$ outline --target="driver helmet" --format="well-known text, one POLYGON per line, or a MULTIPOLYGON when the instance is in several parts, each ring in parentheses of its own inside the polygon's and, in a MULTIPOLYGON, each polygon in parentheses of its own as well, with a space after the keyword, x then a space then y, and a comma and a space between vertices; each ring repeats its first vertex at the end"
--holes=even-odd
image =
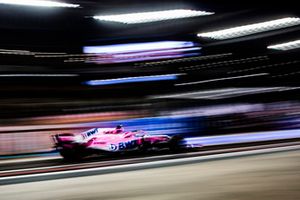
POLYGON ((121 133, 125 130, 124 129, 122 125, 117 125, 115 129, 115 132, 116 134, 121 133))

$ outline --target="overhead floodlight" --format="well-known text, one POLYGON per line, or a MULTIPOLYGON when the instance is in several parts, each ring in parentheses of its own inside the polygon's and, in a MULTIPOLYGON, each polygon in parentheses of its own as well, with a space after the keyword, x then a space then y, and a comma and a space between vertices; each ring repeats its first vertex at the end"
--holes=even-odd
POLYGON ((146 23, 151 22, 162 21, 174 19, 187 18, 199 16, 211 15, 215 13, 213 12, 200 11, 194 10, 181 9, 177 9, 175 10, 156 11, 152 12, 145 12, 126 14, 111 15, 95 16, 93 18, 98 20, 116 22, 128 24, 146 23))
POLYGON ((40 0, 0 0, 0 4, 18 5, 23 6, 30 6, 47 7, 61 7, 72 8, 76 8, 80 6, 79 4, 73 4, 60 2, 56 1, 40 0))
POLYGON ((147 76, 129 77, 112 79, 96 80, 92 80, 84 82, 84 84, 92 86, 110 85, 117 84, 132 83, 141 82, 160 81, 172 80, 176 80, 178 75, 183 75, 181 74, 168 74, 164 75, 157 75, 147 76))
POLYGON ((299 48, 300 48, 300 40, 294 40, 296 41, 292 41, 284 43, 273 45, 271 45, 267 47, 268 49, 283 50, 283 51, 288 50, 299 48))
POLYGON ((211 39, 221 40, 235 38, 254 34, 268 31, 280 29, 298 25, 300 24, 300 18, 292 17, 286 17, 288 18, 284 18, 265 22, 258 23, 242 26, 226 29, 216 31, 201 33, 197 34, 197 36, 202 37, 213 38, 211 39))

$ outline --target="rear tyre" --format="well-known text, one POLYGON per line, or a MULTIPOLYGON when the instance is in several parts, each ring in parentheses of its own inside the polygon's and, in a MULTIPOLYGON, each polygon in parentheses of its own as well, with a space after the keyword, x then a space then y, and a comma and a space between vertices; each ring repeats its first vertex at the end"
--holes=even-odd
POLYGON ((70 161, 78 161, 82 159, 82 157, 79 153, 72 149, 63 149, 59 151, 60 155, 65 159, 63 160, 70 161))
POLYGON ((146 142, 143 138, 142 143, 139 147, 139 152, 144 153, 148 152, 151 146, 149 142, 146 142))
POLYGON ((181 142, 183 139, 184 138, 178 135, 176 135, 172 137, 169 142, 169 148, 172 153, 176 153, 181 151, 183 150, 181 144, 181 142))

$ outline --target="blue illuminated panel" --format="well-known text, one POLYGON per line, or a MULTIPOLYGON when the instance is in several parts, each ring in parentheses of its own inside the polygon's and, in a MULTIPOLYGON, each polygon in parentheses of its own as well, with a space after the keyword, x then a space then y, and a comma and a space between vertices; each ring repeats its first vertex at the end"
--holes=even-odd
POLYGON ((110 85, 117 84, 131 83, 142 82, 161 81, 171 80, 175 80, 177 79, 177 75, 175 74, 171 74, 169 75, 162 75, 148 76, 134 77, 130 77, 114 79, 95 80, 92 80, 84 82, 84 84, 92 86, 110 85))

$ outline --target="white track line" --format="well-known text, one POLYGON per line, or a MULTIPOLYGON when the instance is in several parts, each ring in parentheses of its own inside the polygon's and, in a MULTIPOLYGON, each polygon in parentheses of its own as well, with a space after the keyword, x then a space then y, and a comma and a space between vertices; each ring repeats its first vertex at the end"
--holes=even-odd
POLYGON ((3 164, 7 164, 20 163, 27 162, 42 161, 51 160, 60 159, 63 157, 59 156, 49 156, 45 157, 41 157, 27 158, 18 159, 20 158, 14 158, 11 160, 1 160, 0 158, 0 162, 1 166, 3 164))
MULTIPOLYGON (((178 155, 174 154, 176 155, 167 155, 153 156, 137 158, 126 159, 122 159, 110 160, 94 162, 84 163, 85 162, 81 163, 70 164, 51 166, 42 167, 30 168, 22 169, 10 170, 0 171, 0 176, 4 173, 9 173, 18 172, 23 171, 21 172, 36 170, 52 169, 64 167, 75 166, 87 165, 87 166, 91 164, 92 165, 99 164, 99 163, 103 164, 112 162, 117 161, 122 162, 126 161, 127 162, 139 160, 140 161, 152 159, 158 159, 171 158, 178 155)), ((182 155, 186 155, 190 156, 199 154, 199 152, 191 152, 193 153, 189 153, 181 154, 182 155)), ((60 156, 59 158, 61 158, 60 156)))

